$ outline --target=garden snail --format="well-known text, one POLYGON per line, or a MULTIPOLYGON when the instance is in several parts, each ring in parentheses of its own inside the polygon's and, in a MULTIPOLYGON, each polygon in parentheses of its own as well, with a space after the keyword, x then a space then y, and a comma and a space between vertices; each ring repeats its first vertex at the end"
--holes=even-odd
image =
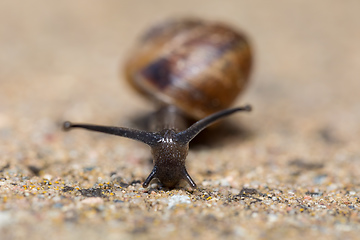
POLYGON ((251 107, 247 106, 224 110, 229 107, 239 93, 243 89, 247 82, 251 66, 251 50, 245 37, 225 24, 207 22, 195 19, 184 19, 165 22, 152 28, 141 38, 140 43, 125 65, 126 78, 134 88, 153 99, 161 105, 160 110, 154 114, 150 131, 135 130, 126 128, 83 124, 64 123, 64 129, 81 128, 120 136, 133 139, 145 143, 151 147, 154 165, 153 169, 142 186, 146 188, 155 177, 166 187, 173 188, 184 178, 193 189, 197 186, 186 170, 185 163, 190 141, 205 128, 217 120, 239 111, 250 111, 251 107), (184 115, 200 120, 185 130, 184 126, 184 115))

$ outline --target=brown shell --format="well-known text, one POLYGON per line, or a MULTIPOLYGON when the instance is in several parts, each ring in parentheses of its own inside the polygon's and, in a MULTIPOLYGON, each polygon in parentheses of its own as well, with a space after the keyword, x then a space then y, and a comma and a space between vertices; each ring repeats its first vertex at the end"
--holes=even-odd
POLYGON ((152 28, 143 36, 128 60, 125 67, 126 78, 136 89, 166 104, 173 104, 192 117, 200 119, 212 113, 228 108, 246 85, 251 67, 251 50, 248 42, 244 36, 225 24, 207 22, 195 19, 178 20, 168 21, 152 28))

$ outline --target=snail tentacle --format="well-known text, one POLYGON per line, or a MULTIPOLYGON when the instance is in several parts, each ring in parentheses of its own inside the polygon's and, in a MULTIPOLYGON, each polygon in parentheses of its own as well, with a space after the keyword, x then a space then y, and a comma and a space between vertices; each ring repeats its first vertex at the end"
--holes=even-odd
POLYGON ((73 128, 81 128, 93 131, 105 133, 123 137, 139 141, 151 146, 155 145, 161 138, 161 136, 157 133, 127 128, 119 127, 108 126, 104 126, 89 124, 74 124, 68 121, 63 124, 63 129, 65 130, 69 130, 73 128))
POLYGON ((177 136, 177 140, 185 144, 188 143, 195 137, 203 130, 210 125, 220 119, 239 111, 251 111, 252 109, 250 105, 246 105, 246 106, 237 108, 227 109, 213 114, 198 121, 184 131, 178 133, 177 136))

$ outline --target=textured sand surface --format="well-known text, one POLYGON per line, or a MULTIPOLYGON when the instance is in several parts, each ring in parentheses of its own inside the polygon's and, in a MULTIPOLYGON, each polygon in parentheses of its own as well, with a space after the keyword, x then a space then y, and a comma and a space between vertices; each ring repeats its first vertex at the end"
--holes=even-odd
POLYGON ((360 139, 360 28, 359 1, 192 1, 60 1, 53 3, 46 1, 0 1, 0 239, 7 239, 230 239, 279 239, 283 238, 306 239, 356 239, 360 233, 360 139), (155 184, 146 190, 140 186, 151 170, 149 149, 140 143, 126 139, 83 131, 61 132, 61 123, 66 120, 133 127, 132 119, 155 110, 147 101, 135 94, 123 80, 121 66, 140 33, 155 22, 173 16, 194 16, 228 22, 248 34, 254 47, 255 65, 250 85, 235 105, 251 103, 255 110, 250 114, 239 114, 230 118, 223 124, 205 133, 191 148, 187 161, 188 171, 199 186, 198 190, 190 190, 187 186, 169 191, 158 189, 155 184))

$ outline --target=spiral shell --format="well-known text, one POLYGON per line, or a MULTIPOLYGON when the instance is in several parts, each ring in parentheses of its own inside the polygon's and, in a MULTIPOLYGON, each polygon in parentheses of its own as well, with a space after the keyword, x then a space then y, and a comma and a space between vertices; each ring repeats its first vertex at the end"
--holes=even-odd
POLYGON ((247 84, 252 62, 251 50, 248 41, 243 34, 222 23, 208 22, 196 19, 180 19, 165 22, 154 27, 144 34, 125 64, 125 70, 126 78, 135 89, 163 103, 175 105, 189 116, 199 119, 212 113, 228 108, 247 84))

